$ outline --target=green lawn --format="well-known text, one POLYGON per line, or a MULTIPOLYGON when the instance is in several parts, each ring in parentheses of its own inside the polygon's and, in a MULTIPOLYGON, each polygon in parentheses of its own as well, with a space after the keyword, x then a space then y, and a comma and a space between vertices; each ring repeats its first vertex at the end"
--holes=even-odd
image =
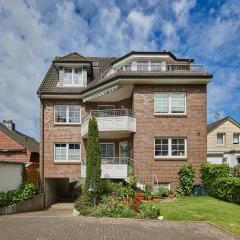
POLYGON ((226 202, 209 197, 180 197, 182 198, 177 198, 177 200, 173 202, 166 202, 154 203, 160 205, 161 215, 163 215, 165 220, 171 220, 200 221, 210 221, 220 226, 228 231, 232 232, 240 236, 240 206, 236 204, 226 202))

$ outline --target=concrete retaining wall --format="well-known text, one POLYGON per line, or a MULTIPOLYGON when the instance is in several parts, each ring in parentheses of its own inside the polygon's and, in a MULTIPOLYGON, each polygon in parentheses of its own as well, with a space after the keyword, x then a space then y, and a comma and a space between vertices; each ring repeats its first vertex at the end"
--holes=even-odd
POLYGON ((29 199, 21 203, 20 203, 13 205, 0 208, 0 215, 5 215, 19 213, 24 212, 28 212, 33 211, 40 210, 44 209, 44 194, 42 193, 38 195, 33 197, 32 199, 29 199))

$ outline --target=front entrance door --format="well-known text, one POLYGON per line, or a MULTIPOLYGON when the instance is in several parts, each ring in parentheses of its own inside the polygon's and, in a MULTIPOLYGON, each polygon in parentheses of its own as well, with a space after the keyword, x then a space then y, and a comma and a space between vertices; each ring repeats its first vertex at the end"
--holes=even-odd
POLYGON ((120 142, 119 145, 119 153, 120 161, 123 162, 127 160, 125 159, 129 157, 128 145, 128 142, 126 141, 124 142, 120 142))

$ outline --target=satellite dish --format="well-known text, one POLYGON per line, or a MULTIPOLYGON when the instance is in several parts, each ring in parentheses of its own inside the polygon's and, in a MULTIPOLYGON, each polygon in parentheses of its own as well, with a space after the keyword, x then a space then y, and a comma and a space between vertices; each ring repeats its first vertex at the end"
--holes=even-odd
POLYGON ((217 122, 220 118, 221 117, 220 113, 217 112, 214 117, 217 122))

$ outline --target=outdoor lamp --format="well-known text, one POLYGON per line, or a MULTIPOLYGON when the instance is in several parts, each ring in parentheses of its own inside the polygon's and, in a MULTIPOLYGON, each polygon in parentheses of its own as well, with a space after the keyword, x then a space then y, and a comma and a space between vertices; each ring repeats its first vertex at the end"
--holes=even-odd
POLYGON ((88 192, 89 192, 93 194, 93 201, 95 207, 96 205, 96 193, 95 189, 92 184, 91 182, 89 189, 88 188, 88 192))

